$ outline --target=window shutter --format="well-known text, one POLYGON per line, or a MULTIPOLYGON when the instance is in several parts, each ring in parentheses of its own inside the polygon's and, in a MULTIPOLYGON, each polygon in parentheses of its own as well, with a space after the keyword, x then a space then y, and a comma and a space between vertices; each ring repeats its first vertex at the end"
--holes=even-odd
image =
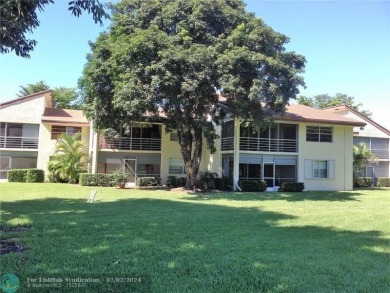
POLYGON ((328 167, 327 165, 328 171, 328 179, 335 179, 335 161, 333 160, 329 160, 327 161, 328 163, 328 167))
POLYGON ((305 159, 304 162, 304 169, 305 179, 312 179, 313 177, 313 164, 312 160, 305 159))

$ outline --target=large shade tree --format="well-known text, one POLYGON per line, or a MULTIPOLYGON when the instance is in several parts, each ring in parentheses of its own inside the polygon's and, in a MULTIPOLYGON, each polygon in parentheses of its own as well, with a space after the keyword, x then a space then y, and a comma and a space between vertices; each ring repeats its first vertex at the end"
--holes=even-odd
POLYGON ((304 84, 301 76, 306 58, 293 52, 286 51, 284 46, 288 41, 287 37, 273 30, 252 13, 246 12, 244 3, 240 0, 163 0, 147 1, 125 0, 113 6, 113 21, 108 33, 102 33, 91 47, 92 52, 89 56, 80 83, 87 105, 86 110, 87 117, 93 120, 95 129, 104 133, 116 133, 121 127, 126 131, 132 122, 144 119, 154 121, 163 116, 167 131, 176 130, 187 177, 187 187, 192 188, 198 174, 204 138, 211 152, 215 151, 214 141, 217 137, 215 126, 220 124, 224 115, 228 114, 259 126, 265 121, 269 121, 270 115, 275 112, 283 112, 290 98, 295 98, 299 87, 304 84), (224 108, 219 107, 219 94, 226 99, 224 108))

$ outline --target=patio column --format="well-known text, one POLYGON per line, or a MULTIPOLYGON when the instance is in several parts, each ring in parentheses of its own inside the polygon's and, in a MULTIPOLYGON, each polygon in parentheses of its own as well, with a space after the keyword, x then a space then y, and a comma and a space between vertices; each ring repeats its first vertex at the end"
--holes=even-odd
POLYGON ((240 140, 240 123, 239 119, 235 118, 234 123, 234 150, 233 156, 234 160, 233 175, 233 190, 236 192, 239 179, 239 156, 240 146, 239 147, 240 140))

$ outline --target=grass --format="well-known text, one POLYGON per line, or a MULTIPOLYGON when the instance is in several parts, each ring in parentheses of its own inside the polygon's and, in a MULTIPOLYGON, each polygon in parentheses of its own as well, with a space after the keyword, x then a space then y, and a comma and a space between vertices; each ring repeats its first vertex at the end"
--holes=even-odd
POLYGON ((1 183, 0 187, 1 197, 1 225, 8 227, 20 225, 32 226, 30 230, 15 232, 1 232, 1 238, 14 238, 27 248, 23 253, 12 253, 0 256, 1 265, 0 274, 15 273, 21 281, 21 288, 26 290, 26 279, 37 277, 87 277, 100 278, 101 283, 86 283, 84 288, 62 288, 57 291, 94 292, 127 292, 133 291, 160 292, 389 292, 389 212, 390 194, 389 189, 360 190, 349 192, 255 193, 227 193, 189 194, 181 192, 160 191, 122 190, 111 188, 98 188, 94 204, 86 203, 92 188, 62 184, 31 184, 1 183), (119 283, 107 283, 107 279, 117 277, 142 277, 141 284, 128 283, 129 279, 118 279, 119 283))

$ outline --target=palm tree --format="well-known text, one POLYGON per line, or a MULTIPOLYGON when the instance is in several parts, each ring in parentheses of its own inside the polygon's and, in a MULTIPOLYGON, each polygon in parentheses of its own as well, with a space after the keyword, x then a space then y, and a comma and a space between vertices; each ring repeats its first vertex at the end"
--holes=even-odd
POLYGON ((53 159, 49 162, 50 166, 50 169, 54 170, 55 174, 52 175, 57 176, 63 180, 66 180, 70 183, 78 183, 79 174, 86 171, 88 162, 88 154, 84 145, 82 141, 78 140, 81 135, 80 132, 70 136, 64 133, 58 138, 55 153, 53 159))
POLYGON ((365 143, 361 143, 353 146, 353 173, 355 178, 358 177, 360 170, 364 168, 371 163, 378 163, 378 159, 367 147, 365 143))

